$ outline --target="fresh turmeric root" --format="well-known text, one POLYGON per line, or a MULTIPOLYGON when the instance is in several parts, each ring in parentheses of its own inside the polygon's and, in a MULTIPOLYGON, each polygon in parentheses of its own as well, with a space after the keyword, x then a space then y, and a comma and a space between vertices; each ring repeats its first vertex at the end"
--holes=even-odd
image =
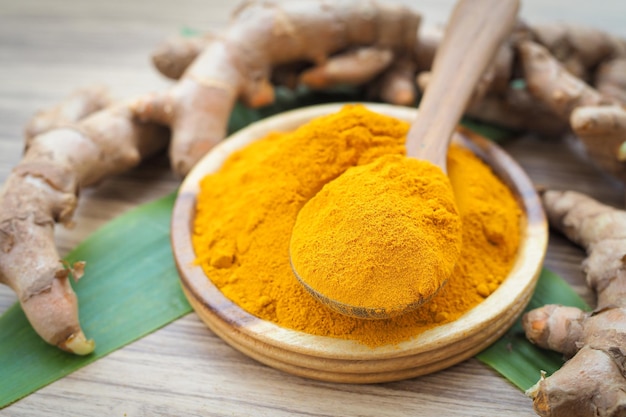
POLYGON ((615 417, 626 416, 626 212, 602 204, 582 194, 574 192, 545 191, 542 198, 551 225, 560 230, 570 239, 585 248, 588 256, 583 264, 587 285, 597 293, 597 307, 590 313, 577 308, 554 305, 548 305, 528 312, 523 318, 523 325, 528 339, 541 347, 561 352, 569 359, 563 367, 547 378, 542 377, 538 383, 526 392, 533 399, 535 411, 541 416, 560 417, 596 416, 615 417))
POLYGON ((55 223, 70 224, 80 189, 98 182, 105 177, 125 170, 138 164, 141 159, 164 147, 168 138, 166 128, 142 123, 133 118, 128 104, 121 103, 96 112, 105 98, 102 89, 89 89, 80 91, 52 109, 40 113, 29 126, 26 148, 22 161, 15 167, 0 191, 0 282, 8 285, 15 291, 26 315, 34 329, 45 341, 67 351, 81 355, 90 353, 94 348, 94 342, 86 337, 80 326, 76 296, 69 282, 69 278, 78 279, 83 274, 84 262, 68 265, 62 262, 54 244, 53 228, 55 223))
MULTIPOLYGON (((617 37, 600 30, 579 25, 563 24, 526 25, 520 22, 494 63, 494 80, 489 84, 482 100, 473 100, 465 114, 479 120, 518 130, 529 130, 545 136, 558 137, 572 130, 574 126, 582 126, 585 122, 570 123, 569 113, 560 112, 551 105, 562 100, 563 95, 548 95, 548 89, 569 89, 570 94, 577 94, 572 88, 585 84, 598 98, 592 105, 597 106, 616 101, 626 104, 626 40, 617 37), (529 76, 528 65, 535 66, 540 54, 529 54, 518 46, 525 43, 534 45, 542 50, 552 63, 539 70, 544 77, 551 73, 548 67, 559 68, 561 73, 567 73, 568 77, 559 77, 559 85, 552 80, 545 85, 543 97, 534 97, 527 89, 515 87, 513 81, 523 82, 533 78, 539 73, 533 69, 534 75, 529 76), (565 84, 569 81, 574 81, 570 87, 565 84), (518 56, 520 62, 511 56, 518 56), (554 117, 556 111, 561 117, 554 117)), ((436 49, 440 38, 440 31, 422 25, 416 55, 420 64, 419 71, 428 71, 432 59, 432 50, 436 49)), ((591 157, 602 168, 614 174, 621 168, 608 160, 606 147, 598 152, 594 148, 603 148, 603 143, 589 147, 594 151, 591 157)), ((594 131, 601 130, 607 135, 613 131, 608 123, 595 126, 594 131)), ((569 102, 573 106, 570 111, 584 103, 569 102)), ((574 133, 587 137, 584 129, 574 133)), ((417 83, 423 91, 425 82, 417 83)), ((621 180, 626 177, 617 175, 621 180)))
POLYGON ((205 153, 225 136, 230 114, 238 98, 250 107, 262 107, 274 101, 274 88, 271 82, 273 69, 283 64, 305 61, 312 65, 299 75, 299 81, 317 88, 324 88, 335 83, 364 82, 382 73, 396 57, 412 54, 421 17, 404 6, 362 1, 331 3, 310 0, 301 2, 270 3, 264 2, 248 2, 236 11, 229 27, 220 35, 187 42, 169 42, 154 59, 171 76, 178 76, 178 82, 165 92, 146 96, 137 102, 133 110, 140 119, 170 126, 172 130, 170 156, 174 171, 183 177, 205 153))
POLYGON ((533 42, 527 41, 519 43, 518 48, 528 91, 543 106, 562 120, 568 122, 572 130, 584 146, 587 154, 593 162, 603 170, 626 183, 626 104, 619 101, 615 94, 611 96, 603 94, 582 80, 573 75, 542 46, 533 42))
MULTIPOLYGON (((516 45, 522 41, 530 41, 544 48, 550 57, 574 78, 587 83, 605 97, 626 102, 626 40, 594 28, 564 23, 532 25, 519 22, 508 42, 503 45, 482 83, 475 100, 471 104, 467 111, 468 115, 476 119, 517 130, 529 130, 551 137, 561 136, 571 130, 569 120, 555 117, 544 102, 511 85, 512 80, 520 78, 520 70, 516 64, 516 45)), ((341 77, 327 77, 324 86, 342 82, 355 85, 370 84, 370 96, 394 104, 412 104, 416 98, 415 73, 424 81, 429 70, 436 50, 442 38, 443 28, 431 25, 420 25, 412 51, 393 61, 389 66, 367 72, 375 62, 370 61, 357 76, 351 76, 348 71, 343 72, 341 77)), ((174 79, 179 79, 190 64, 208 46, 215 35, 210 34, 197 37, 180 37, 169 40, 157 48, 152 57, 156 68, 163 74, 174 79)), ((346 69, 352 66, 360 67, 358 60, 348 56, 338 59, 347 63, 346 69)), ((323 86, 319 83, 310 83, 297 74, 290 79, 299 79, 292 86, 299 83, 323 86)), ((417 86, 423 91, 426 83, 418 81, 417 86)), ((608 171, 615 171, 614 167, 608 171)))
POLYGON ((46 132, 54 128, 72 124, 95 112, 103 109, 113 103, 106 87, 99 85, 95 85, 82 88, 77 90, 57 105, 41 111, 31 118, 24 130, 25 139, 27 148, 31 140, 38 135, 46 132))

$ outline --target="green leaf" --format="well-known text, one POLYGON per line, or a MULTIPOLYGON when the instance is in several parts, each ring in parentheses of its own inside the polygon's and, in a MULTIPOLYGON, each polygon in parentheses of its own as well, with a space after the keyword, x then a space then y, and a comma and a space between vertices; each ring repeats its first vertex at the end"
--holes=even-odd
POLYGON ((0 317, 0 409, 5 406, 143 336, 192 311, 181 290, 169 242, 169 230, 170 218, 175 195, 171 194, 154 202, 143 205, 111 221, 93 234, 68 255, 67 261, 85 260, 87 264, 86 275, 73 286, 79 298, 81 324, 87 336, 96 340, 96 351, 89 356, 80 357, 66 353, 44 342, 32 329, 18 303, 13 306, 0 317))
POLYGON ((465 117, 462 121, 461 124, 471 130, 495 142, 501 142, 514 136, 516 132, 510 129, 485 123, 478 120, 465 117))
MULTIPOLYGON (((539 348, 528 341, 525 337, 520 318, 504 336, 491 346, 476 356, 479 360, 488 365, 501 374, 520 389, 526 390, 538 381, 542 370, 550 374, 559 369, 564 362, 563 356, 557 353, 539 348)), ((557 275, 544 268, 541 273, 536 289, 525 311, 540 307, 546 304, 558 304, 577 307, 586 310, 590 308, 567 283, 557 275)))
POLYGON ((203 32, 199 30, 198 29, 187 26, 180 28, 180 36, 188 38, 200 36, 203 32))

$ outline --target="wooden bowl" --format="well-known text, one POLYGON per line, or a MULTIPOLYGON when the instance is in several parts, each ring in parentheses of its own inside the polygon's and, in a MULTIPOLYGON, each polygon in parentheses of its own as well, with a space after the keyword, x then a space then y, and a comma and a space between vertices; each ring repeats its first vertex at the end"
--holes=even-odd
MULTIPOLYGON (((521 168, 499 147, 483 138, 464 131, 458 140, 486 162, 513 192, 525 214, 522 227, 523 234, 517 259, 509 275, 497 290, 484 301, 457 320, 432 329, 398 345, 371 348, 354 341, 312 335, 285 328, 251 315, 225 297, 206 276, 200 266, 194 265, 195 255, 191 240, 191 234, 199 181, 204 175, 216 171, 230 154, 272 131, 292 130, 312 119, 339 110, 343 104, 329 104, 305 108, 277 115, 253 124, 233 135, 216 147, 197 164, 182 184, 174 207, 171 229, 173 251, 185 295, 197 313, 210 329, 239 351, 265 364, 296 375, 327 381, 351 383, 372 383, 398 380, 431 373, 446 368, 473 356, 498 339, 514 322, 524 309, 533 292, 546 251, 548 234, 546 220, 539 199, 531 182, 521 168)), ((410 122, 416 117, 416 109, 379 104, 365 104, 369 109, 410 122)))

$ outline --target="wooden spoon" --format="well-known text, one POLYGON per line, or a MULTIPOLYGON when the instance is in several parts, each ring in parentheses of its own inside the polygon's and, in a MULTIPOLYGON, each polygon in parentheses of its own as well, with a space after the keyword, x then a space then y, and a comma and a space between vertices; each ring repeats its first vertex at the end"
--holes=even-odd
MULTIPOLYGON (((434 60, 431 78, 419 108, 419 112, 408 133, 406 142, 407 156, 432 162, 446 172, 446 160, 449 144, 455 129, 469 101, 477 83, 496 53, 499 47, 511 31, 514 25, 519 4, 518 0, 460 0, 455 7, 434 60)), ((291 262, 294 273, 307 290, 324 303, 335 310, 346 314, 364 318, 387 318, 389 310, 405 312, 416 308, 437 292, 438 288, 431 294, 427 294, 414 302, 393 309, 350 306, 329 297, 309 285, 306 276, 302 276, 291 262)))

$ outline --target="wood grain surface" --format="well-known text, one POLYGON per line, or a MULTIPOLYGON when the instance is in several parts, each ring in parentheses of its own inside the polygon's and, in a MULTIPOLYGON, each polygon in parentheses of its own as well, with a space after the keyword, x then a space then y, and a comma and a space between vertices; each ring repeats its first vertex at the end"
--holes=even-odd
MULTIPOLYGON (((376 385, 356 385, 325 383, 293 376, 264 366, 236 351, 207 329, 193 313, 144 338, 94 363, 0 411, 1 416, 347 416, 534 416, 530 400, 496 373, 473 359, 433 375, 403 381, 376 385)), ((21 155, 23 125, 36 110, 54 103, 74 89, 94 82, 109 85, 116 97, 124 98, 165 87, 170 83, 152 69, 148 56, 157 43, 187 27, 211 31, 224 27, 237 3, 226 0, 158 0, 150 2, 123 0, 102 2, 71 0, 0 0, 0 182, 4 180, 21 155)), ((173 191, 179 183, 170 172, 166 158, 161 156, 128 173, 107 180, 96 189, 83 191, 74 230, 59 229, 55 237, 64 254, 99 226, 132 207, 173 191)), ((566 140, 550 141, 529 136, 513 139, 504 146, 521 164, 537 184, 583 191, 609 204, 623 206, 624 188, 602 175, 586 162, 566 140)), ((597 26, 626 37, 626 3, 620 0, 576 1, 556 0, 531 0, 522 3, 522 15, 532 22, 563 20, 597 26)), ((572 283, 581 293, 587 296, 579 266, 584 253, 555 233, 551 237, 546 265, 572 283)), ((420 2, 402 1, 423 13, 426 22, 435 23, 445 21, 453 0, 425 0, 420 2)), ((15 302, 15 297, 7 287, 0 287, 0 314, 15 302)), ((3 375, 0 358, 0 378, 10 381, 11 375, 3 375)))

